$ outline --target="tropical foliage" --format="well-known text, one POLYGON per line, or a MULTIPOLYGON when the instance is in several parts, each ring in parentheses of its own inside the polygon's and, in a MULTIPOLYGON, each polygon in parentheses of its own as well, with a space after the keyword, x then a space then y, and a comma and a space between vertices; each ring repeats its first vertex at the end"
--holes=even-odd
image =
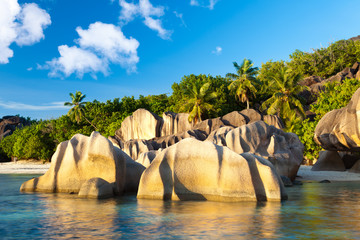
POLYGON ((246 59, 240 64, 233 63, 237 73, 228 73, 226 77, 206 75, 201 74, 184 76, 181 81, 172 85, 172 95, 165 94, 134 97, 125 96, 121 99, 117 98, 103 102, 96 101, 84 102, 85 95, 80 92, 70 95, 71 101, 65 104, 72 107, 68 114, 55 119, 44 121, 33 121, 32 125, 18 129, 11 135, 3 139, 0 143, 0 157, 9 157, 44 159, 49 160, 58 144, 69 139, 77 133, 88 135, 95 129, 105 136, 114 135, 115 130, 120 128, 122 121, 136 110, 140 108, 145 108, 161 116, 163 112, 169 111, 178 112, 190 112, 190 120, 197 121, 222 116, 232 111, 248 108, 251 102, 253 107, 269 114, 278 114, 285 123, 287 131, 296 132, 305 146, 305 157, 310 160, 317 158, 317 154, 321 149, 313 140, 315 127, 323 115, 329 111, 345 106, 355 91, 360 85, 360 81, 352 79, 336 84, 327 84, 325 89, 319 96, 316 103, 311 106, 310 110, 318 115, 313 122, 308 119, 303 120, 304 110, 299 93, 303 88, 298 84, 302 76, 316 75, 325 78, 335 74, 346 67, 352 66, 355 62, 360 60, 360 43, 347 40, 342 40, 329 45, 329 47, 317 49, 310 53, 304 52, 298 50, 290 55, 290 61, 269 61, 262 64, 260 69, 256 68, 250 60, 246 59))
POLYGON ((301 74, 293 74, 289 68, 285 67, 280 67, 271 77, 271 87, 269 87, 269 91, 273 94, 270 98, 263 102, 262 109, 267 109, 267 114, 277 114, 287 123, 296 121, 298 116, 302 120, 305 116, 305 114, 299 93, 305 88, 297 83, 302 79, 301 74))
POLYGON ((254 96, 257 91, 255 86, 256 82, 256 76, 258 72, 258 68, 253 66, 253 64, 251 60, 245 58, 239 66, 237 62, 232 62, 236 70, 236 74, 232 73, 225 74, 226 76, 233 80, 228 87, 230 91, 234 92, 236 97, 239 101, 247 103, 247 109, 249 109, 249 100, 250 96, 254 96))

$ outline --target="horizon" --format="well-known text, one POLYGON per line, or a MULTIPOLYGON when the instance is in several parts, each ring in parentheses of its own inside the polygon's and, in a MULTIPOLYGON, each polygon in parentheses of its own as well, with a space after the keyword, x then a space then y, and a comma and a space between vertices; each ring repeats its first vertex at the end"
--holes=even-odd
POLYGON ((70 101, 69 93, 80 91, 87 96, 84 100, 91 102, 95 100, 102 102, 128 96, 171 94, 171 85, 175 82, 180 82, 183 76, 194 74, 222 76, 230 72, 235 72, 232 62, 240 62, 245 58, 251 59, 257 67, 270 60, 288 60, 290 54, 297 49, 308 52, 342 39, 347 39, 360 35, 357 25, 359 16, 348 14, 348 9, 352 9, 356 1, 341 2, 320 0, 316 1, 289 2, 284 0, 275 2, 259 1, 248 2, 235 0, 192 0, 168 2, 157 0, 122 0, 88 1, 46 0, 23 1, 19 0, 0 0, 0 31, 7 34, 0 35, 0 78, 3 91, 0 97, 0 117, 8 115, 18 115, 35 119, 54 119, 67 113, 70 108, 62 106, 64 102, 70 101), (337 17, 333 16, 332 12, 337 12, 337 17))

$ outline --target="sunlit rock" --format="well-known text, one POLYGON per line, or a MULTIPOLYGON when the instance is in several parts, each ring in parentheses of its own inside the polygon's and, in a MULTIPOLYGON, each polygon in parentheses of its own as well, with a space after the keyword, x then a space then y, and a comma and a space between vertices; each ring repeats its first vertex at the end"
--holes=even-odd
POLYGON ((173 135, 187 131, 193 129, 194 124, 193 123, 189 123, 188 119, 189 115, 188 113, 176 113, 169 111, 168 112, 164 112, 162 116, 163 120, 163 123, 161 131, 161 136, 164 136, 173 135))
POLYGON ((113 188, 112 184, 101 178, 93 178, 86 181, 82 184, 78 194, 80 197, 102 199, 112 197, 114 196, 113 188))
POLYGON ((123 192, 125 181, 126 165, 126 160, 129 156, 120 150, 116 152, 112 143, 106 138, 102 136, 97 132, 93 132, 90 137, 79 134, 74 135, 70 140, 59 144, 56 151, 52 157, 51 161, 51 165, 48 171, 42 176, 30 180, 22 184, 20 191, 58 192, 78 193, 83 183, 88 180, 94 178, 101 178, 113 185, 114 191, 117 195, 123 192))
POLYGON ((323 148, 327 150, 334 151, 341 151, 360 152, 360 88, 354 94, 346 107, 339 109, 333 110, 325 114, 316 126, 314 140, 323 148))
POLYGON ((194 139, 185 139, 161 152, 144 172, 140 181, 137 198, 183 200, 202 200, 225 201, 249 201, 280 200, 286 198, 286 194, 282 183, 278 175, 271 164, 267 160, 249 153, 239 155, 225 147, 219 146, 207 141, 202 142, 194 139))
POLYGON ((286 176, 293 180, 294 180, 303 159, 303 153, 304 147, 295 133, 287 133, 273 126, 269 125, 262 121, 258 121, 253 123, 242 126, 231 131, 226 134, 226 146, 235 152, 240 154, 247 152, 263 157, 271 162, 274 166, 279 175, 286 176))

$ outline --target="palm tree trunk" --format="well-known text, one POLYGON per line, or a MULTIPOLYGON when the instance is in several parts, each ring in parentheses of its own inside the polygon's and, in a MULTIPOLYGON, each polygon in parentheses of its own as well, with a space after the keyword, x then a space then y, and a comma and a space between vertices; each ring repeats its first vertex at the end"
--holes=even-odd
POLYGON ((247 109, 249 109, 249 100, 248 99, 246 100, 247 104, 247 109))
POLYGON ((96 131, 97 129, 84 115, 85 120, 92 126, 93 126, 96 131))

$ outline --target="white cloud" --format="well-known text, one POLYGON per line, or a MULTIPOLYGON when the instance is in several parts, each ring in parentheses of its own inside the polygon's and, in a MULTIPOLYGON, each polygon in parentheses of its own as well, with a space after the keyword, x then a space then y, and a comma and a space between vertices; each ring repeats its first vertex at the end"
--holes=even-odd
POLYGON ((20 6, 16 0, 0 0, 0 64, 5 64, 9 62, 9 58, 13 57, 13 50, 10 49, 10 45, 14 42, 21 46, 24 45, 31 45, 39 41, 44 38, 43 29, 51 24, 50 16, 47 12, 39 8, 38 5, 33 3, 20 6))
POLYGON ((109 60, 114 63, 119 63, 123 67, 127 68, 128 71, 136 71, 136 65, 140 59, 137 55, 137 49, 139 46, 139 42, 135 39, 131 37, 129 39, 125 37, 123 33, 120 28, 115 26, 111 24, 106 24, 99 22, 97 22, 90 25, 88 30, 84 30, 79 27, 76 30, 80 37, 78 40, 80 47, 84 49, 90 49, 98 53, 101 57, 109 60))
POLYGON ((110 63, 118 64, 130 72, 136 71, 136 65, 139 61, 139 58, 137 54, 137 49, 139 46, 139 42, 133 38, 126 38, 120 28, 113 25, 99 22, 94 23, 89 25, 89 27, 86 31, 79 26, 76 30, 81 38, 74 41, 80 46, 73 46, 71 47, 64 45, 58 47, 60 57, 47 62, 44 66, 39 66, 40 69, 50 69, 49 76, 55 77, 64 75, 67 77, 75 73, 81 79, 85 73, 90 73, 94 79, 96 77, 96 73, 100 72, 107 76, 110 63))
POLYGON ((220 55, 221 54, 223 49, 221 48, 223 47, 218 46, 215 48, 216 49, 212 51, 213 54, 220 55))
POLYGON ((17 28, 18 36, 16 42, 19 46, 24 45, 30 45, 40 41, 40 40, 44 38, 43 29, 47 27, 47 26, 51 24, 50 16, 44 9, 40 9, 36 4, 33 3, 29 4, 25 4, 22 9, 22 10, 18 16, 19 21, 23 23, 17 28))
POLYGON ((162 25, 162 21, 160 18, 165 14, 163 6, 154 7, 149 0, 139 0, 139 4, 129 3, 125 0, 119 0, 119 3, 122 8, 120 12, 120 16, 119 18, 122 24, 126 24, 134 20, 136 16, 140 17, 144 19, 144 24, 151 29, 157 32, 159 36, 163 39, 170 39, 172 31, 166 30, 162 25))
POLYGON ((22 110, 33 110, 37 111, 48 110, 58 110, 67 109, 70 107, 64 106, 64 102, 56 102, 50 103, 46 105, 31 105, 17 102, 7 101, 7 102, 0 100, 0 107, 5 108, 3 109, 22 110))
POLYGON ((211 10, 213 10, 215 5, 219 0, 191 0, 190 3, 191 6, 198 6, 208 8, 211 10))
POLYGON ((172 12, 176 15, 175 16, 181 20, 183 26, 187 28, 187 26, 184 20, 183 19, 183 14, 182 13, 178 13, 177 11, 172 12))
POLYGON ((55 77, 57 76, 61 76, 61 72, 67 77, 74 73, 81 79, 85 73, 92 73, 94 78, 96 78, 95 73, 102 72, 105 76, 107 73, 108 63, 100 58, 90 51, 85 50, 77 47, 76 46, 70 47, 66 45, 62 45, 58 47, 60 58, 56 58, 51 61, 47 62, 45 66, 40 68, 49 68, 50 70, 49 76, 55 77))

